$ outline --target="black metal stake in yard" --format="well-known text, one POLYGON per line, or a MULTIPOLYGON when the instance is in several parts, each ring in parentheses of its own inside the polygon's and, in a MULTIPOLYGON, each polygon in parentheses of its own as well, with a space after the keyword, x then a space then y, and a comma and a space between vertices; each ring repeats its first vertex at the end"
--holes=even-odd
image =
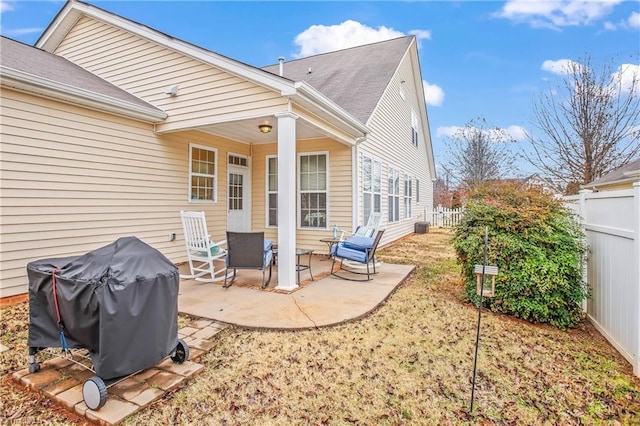
POLYGON ((475 349, 472 384, 472 388, 470 408, 470 414, 473 414, 474 402, 477 365, 478 352, 480 332, 481 315, 482 309, 484 289, 485 275, 485 271, 487 260, 488 232, 488 227, 485 227, 482 273, 480 291, 480 299, 478 309, 478 314, 477 329, 475 349))

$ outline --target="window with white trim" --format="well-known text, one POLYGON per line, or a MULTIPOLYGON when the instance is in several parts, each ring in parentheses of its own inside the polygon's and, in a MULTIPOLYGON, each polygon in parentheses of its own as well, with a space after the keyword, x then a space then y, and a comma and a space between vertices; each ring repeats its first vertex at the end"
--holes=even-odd
POLYGON ((190 142, 189 147, 189 198, 190 202, 217 202, 217 193, 216 189, 217 179, 217 149, 191 143, 190 142))
POLYGON ((413 145, 417 147, 418 145, 418 126, 419 128, 418 118, 414 110, 412 108, 411 110, 411 115, 412 137, 412 141, 413 145))
POLYGON ((266 178, 267 186, 266 184, 267 198, 267 226, 274 227, 278 225, 277 219, 278 213, 277 207, 278 189, 278 181, 277 156, 266 156, 267 169, 266 171, 267 175, 266 178))
POLYGON ((388 174, 388 222, 395 222, 399 221, 400 193, 400 182, 399 171, 389 167, 388 174))
POLYGON ((299 219, 300 227, 305 228, 311 228, 326 229, 328 208, 327 203, 328 153, 315 153, 311 154, 299 154, 299 219))
POLYGON ((413 200, 412 185, 412 176, 405 174, 404 177, 404 219, 408 219, 412 217, 412 204, 413 200))
POLYGON ((368 220, 371 213, 381 213, 381 162, 365 156, 363 159, 363 175, 362 179, 363 183, 363 214, 362 223, 367 223, 368 220))

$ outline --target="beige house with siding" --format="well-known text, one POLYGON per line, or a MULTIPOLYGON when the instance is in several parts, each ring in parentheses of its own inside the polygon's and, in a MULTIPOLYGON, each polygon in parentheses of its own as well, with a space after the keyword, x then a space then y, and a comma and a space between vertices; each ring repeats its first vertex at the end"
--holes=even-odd
POLYGON ((432 205, 432 181, 435 171, 415 37, 405 37, 279 64, 259 69, 185 42, 86 3, 70 1, 62 9, 33 48, 2 37, 0 69, 1 96, 0 195, 0 296, 7 297, 27 292, 26 264, 32 260, 81 254, 132 234, 161 251, 177 264, 186 260, 179 211, 204 210, 213 239, 223 239, 226 230, 262 230, 279 245, 278 288, 295 289, 295 247, 309 247, 325 253, 328 247, 318 240, 330 236, 332 226, 351 230, 372 212, 381 212, 386 244, 414 231, 414 225, 432 205))
POLYGON ((640 182, 640 158, 638 158, 610 172, 602 177, 582 186, 582 189, 587 189, 595 192, 620 190, 633 188, 634 182, 640 182))

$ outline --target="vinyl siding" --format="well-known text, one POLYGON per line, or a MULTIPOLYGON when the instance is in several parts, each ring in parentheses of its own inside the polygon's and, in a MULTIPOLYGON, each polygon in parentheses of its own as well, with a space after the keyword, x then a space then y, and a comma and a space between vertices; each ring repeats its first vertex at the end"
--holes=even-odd
MULTIPOLYGON (((359 175, 358 179, 360 188, 362 184, 362 160, 365 155, 374 158, 382 163, 382 201, 381 206, 382 222, 381 226, 386 230, 381 244, 385 244, 414 232, 414 222, 424 219, 424 212, 431 209, 433 202, 433 186, 429 168, 427 149, 431 149, 430 134, 425 134, 419 129, 419 147, 413 146, 411 132, 411 107, 415 111, 421 121, 427 118, 420 115, 417 92, 419 88, 414 85, 412 62, 412 56, 407 53, 367 124, 372 131, 367 140, 358 147, 358 165, 359 175), (390 166, 400 172, 400 218, 398 222, 388 223, 388 173, 390 166), (404 209, 403 202, 404 188, 403 173, 413 176, 413 195, 412 218, 404 220, 404 209), (416 179, 419 179, 420 203, 416 203, 416 179), (405 101, 400 95, 401 86, 405 95, 405 101)), ((362 217, 362 191, 358 190, 358 211, 360 223, 367 219, 362 217)))
POLYGON ((218 69, 210 65, 100 21, 83 16, 70 31, 55 52, 110 82, 167 112, 169 116, 164 123, 157 125, 156 130, 162 132, 192 128, 218 122, 272 114, 287 105, 287 100, 276 92, 218 69), (178 96, 172 97, 165 93, 166 89, 179 85, 178 96))
MULTIPOLYGON (((311 248, 320 253, 327 253, 327 245, 318 240, 331 236, 332 228, 335 223, 340 229, 350 230, 352 225, 352 183, 351 148, 330 139, 301 140, 297 142, 297 153, 314 152, 329 152, 328 207, 328 229, 310 230, 297 229, 297 247, 311 248)), ((277 228, 265 228, 266 218, 266 156, 277 154, 277 144, 267 144, 254 146, 252 162, 253 166, 253 207, 252 218, 253 228, 257 230, 265 229, 266 237, 277 241, 277 228)))
POLYGON ((80 255, 114 241, 119 237, 134 235, 159 250, 176 263, 186 260, 179 210, 203 210, 207 213, 208 227, 214 239, 223 239, 226 226, 226 160, 228 151, 249 155, 249 145, 236 143, 199 132, 182 132, 161 136, 154 135, 151 125, 124 118, 2 88, 0 185, 2 214, 0 225, 0 297, 27 292, 26 264, 39 259, 80 255), (189 141, 218 149, 218 204, 189 204, 188 199, 188 149, 189 141), (171 233, 176 233, 176 241, 168 241, 171 233))

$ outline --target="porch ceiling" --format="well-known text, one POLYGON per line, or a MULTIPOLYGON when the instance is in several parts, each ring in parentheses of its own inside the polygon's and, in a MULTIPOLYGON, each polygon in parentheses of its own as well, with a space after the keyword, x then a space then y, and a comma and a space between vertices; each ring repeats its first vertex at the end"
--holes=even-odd
MULTIPOLYGON (((217 135, 225 138, 244 143, 260 144, 267 143, 276 143, 278 138, 278 130, 277 119, 273 116, 267 116, 241 120, 216 124, 199 128, 198 130, 208 133, 217 135), (258 126, 261 124, 268 124, 272 126, 271 133, 261 133, 258 126)), ((296 120, 296 139, 300 140, 305 139, 311 139, 327 137, 331 138, 333 136, 303 119, 296 120)))

